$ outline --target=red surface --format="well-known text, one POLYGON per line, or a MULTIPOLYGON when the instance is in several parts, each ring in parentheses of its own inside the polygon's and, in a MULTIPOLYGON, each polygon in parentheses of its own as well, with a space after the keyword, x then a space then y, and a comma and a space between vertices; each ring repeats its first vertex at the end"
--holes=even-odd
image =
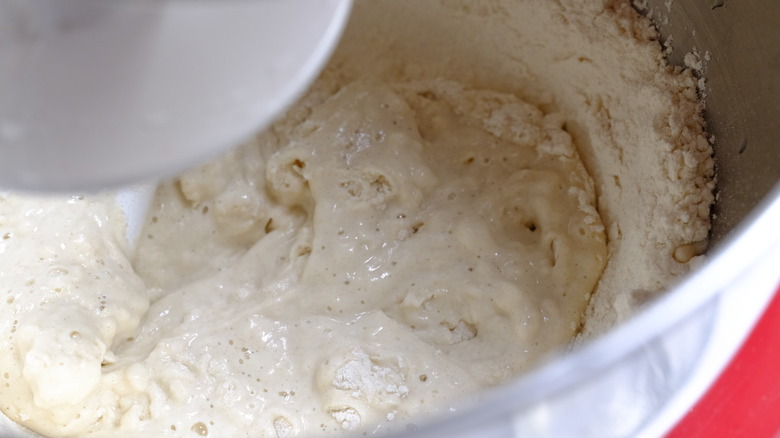
POLYGON ((668 434, 666 438, 694 438, 698 437, 717 438, 723 437, 733 438, 742 437, 751 438, 780 437, 780 287, 747 340, 740 349, 735 357, 700 401, 696 404, 682 421, 668 434))

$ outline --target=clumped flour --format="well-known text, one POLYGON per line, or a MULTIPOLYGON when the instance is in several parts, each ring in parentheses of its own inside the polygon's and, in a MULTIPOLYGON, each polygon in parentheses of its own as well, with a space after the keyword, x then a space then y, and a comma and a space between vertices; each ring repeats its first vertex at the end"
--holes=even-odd
POLYGON ((1 349, 0 407, 7 417, 49 436, 286 436, 403 429, 418 416, 449 412, 485 388, 510 380, 548 353, 609 329, 688 270, 706 248, 713 183, 713 166, 694 78, 688 71, 666 65, 654 29, 625 2, 414 0, 359 1, 341 45, 316 84, 280 121, 248 143, 213 162, 161 184, 137 247, 122 241, 123 222, 110 197, 37 198, 10 194, 0 196, 1 349))

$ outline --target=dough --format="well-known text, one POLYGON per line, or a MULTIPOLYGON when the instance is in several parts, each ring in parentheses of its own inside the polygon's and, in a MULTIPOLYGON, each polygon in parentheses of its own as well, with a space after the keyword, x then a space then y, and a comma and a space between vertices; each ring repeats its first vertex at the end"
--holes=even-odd
POLYGON ((584 6, 576 2, 432 2, 428 5, 393 0, 359 3, 343 44, 315 86, 282 120, 243 146, 214 161, 161 184, 137 246, 122 240, 124 221, 108 195, 57 199, 8 194, 0 195, 0 276, 4 291, 0 308, 0 369, 4 370, 0 398, 3 413, 22 424, 49 436, 285 436, 403 429, 419 416, 451 412, 482 389, 506 382, 551 352, 566 348, 579 333, 595 333, 629 314, 637 291, 654 292, 687 270, 687 264, 673 257, 706 237, 712 170, 694 79, 684 71, 666 69, 647 23, 625 4, 584 6), (531 81, 540 66, 534 59, 505 57, 515 44, 492 38, 497 34, 524 44, 558 42, 539 55, 577 64, 559 89, 531 81), (631 99, 646 100, 645 111, 614 112, 637 78, 625 77, 607 94, 589 64, 609 69, 617 58, 650 83, 631 99), (655 205, 618 204, 635 185, 610 158, 632 170, 648 167, 637 179, 655 199, 655 205), (659 209, 670 212, 633 244, 636 218, 659 209), (481 38, 458 49, 464 60, 427 52, 457 43, 454 22, 463 35, 481 38), (496 53, 508 60, 494 68, 464 70, 463 61, 496 53), (571 45, 591 32, 577 23, 599 19, 606 42, 571 45), (654 258, 641 275, 631 275, 649 251, 654 258), (629 164, 631 154, 653 157, 643 164, 629 164), (414 32, 414 21, 429 19, 428 28, 414 32), (518 24, 508 19, 521 10, 528 17, 518 24), (545 35, 532 34, 541 25, 552 25, 545 35), (589 110, 577 116, 572 110, 584 103, 589 110), (488 21, 497 23, 495 34, 484 30, 488 21), (556 57, 570 50, 574 59, 556 57), (673 153, 661 154, 675 140, 673 153), (664 104, 674 96, 677 107, 664 104))
POLYGON ((56 434, 117 429, 150 431, 196 429, 224 437, 260 430, 266 433, 354 430, 441 409, 459 397, 507 380, 550 349, 567 344, 576 332, 589 297, 607 260, 604 228, 595 209, 593 187, 557 114, 547 114, 511 95, 469 89, 450 81, 394 84, 352 82, 312 108, 305 120, 279 135, 268 134, 221 159, 161 186, 135 257, 136 276, 115 243, 101 235, 112 221, 95 219, 106 207, 81 198, 48 202, 5 197, 5 223, 12 235, 6 242, 8 256, 29 263, 21 277, 9 278, 10 297, 30 310, 20 314, 11 339, 18 358, 11 364, 23 377, 14 384, 29 387, 8 413, 31 416, 47 433, 56 434), (66 217, 80 229, 66 236, 56 222, 66 217), (48 280, 29 294, 22 293, 29 278, 41 283, 40 276, 48 280), (152 289, 150 306, 144 284, 152 289), (24 229, 44 229, 41 236, 24 229))

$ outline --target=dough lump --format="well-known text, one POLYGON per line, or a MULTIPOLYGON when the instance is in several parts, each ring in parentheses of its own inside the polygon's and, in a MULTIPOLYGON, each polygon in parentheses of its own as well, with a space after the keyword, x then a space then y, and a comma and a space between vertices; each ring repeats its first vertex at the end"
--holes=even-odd
MULTIPOLYGON (((89 260, 102 228, 112 224, 88 220, 100 206, 84 199, 42 202, 48 212, 31 217, 19 206, 6 208, 14 239, 5 246, 51 276, 64 271, 60 292, 49 287, 25 294, 24 285, 9 285, 14 302, 30 310, 18 312, 16 330, 7 341, 19 355, 7 365, 23 377, 14 384, 24 388, 6 412, 52 435, 133 431, 189 430, 199 419, 216 436, 236 436, 249 431, 337 432, 408 420, 415 414, 440 410, 458 397, 508 380, 549 350, 567 345, 580 325, 583 311, 607 259, 604 229, 595 208, 593 188, 558 115, 545 113, 513 96, 441 81, 390 84, 356 81, 306 109, 310 113, 300 124, 283 125, 224 157, 161 186, 134 258, 135 274, 116 243, 104 242, 108 255, 80 276, 77 260, 89 260), (89 232, 64 236, 51 218, 67 214, 89 232), (42 241, 17 229, 24 222, 53 234, 42 241), (97 286, 83 280, 104 275, 120 285, 97 286), (70 248, 71 240, 82 241, 87 247, 70 248), (109 309, 107 300, 124 300, 109 309)), ((33 202, 8 196, 4 203, 33 202)), ((29 269, 19 281, 37 277, 29 269)))

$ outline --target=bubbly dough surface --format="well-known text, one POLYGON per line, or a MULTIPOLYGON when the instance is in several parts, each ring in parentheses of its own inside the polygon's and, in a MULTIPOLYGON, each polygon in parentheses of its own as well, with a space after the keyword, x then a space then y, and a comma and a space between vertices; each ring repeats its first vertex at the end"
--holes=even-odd
POLYGON ((87 199, 36 201, 7 196, 4 201, 5 254, 34 268, 8 280, 6 314, 16 314, 6 345, 16 352, 4 365, 22 376, 14 381, 14 397, 3 399, 6 413, 51 435, 144 431, 177 435, 195 431, 213 436, 243 436, 260 430, 268 436, 404 426, 415 414, 443 411, 461 397, 506 380, 552 349, 566 345, 578 329, 587 302, 607 259, 604 229, 596 212, 592 185, 559 118, 507 94, 469 89, 455 82, 435 81, 391 84, 357 81, 301 104, 308 115, 299 122, 289 120, 229 155, 161 186, 131 265, 111 236, 112 221, 97 216, 108 207, 87 199), (57 223, 67 216, 78 232, 57 223), (30 278, 37 282, 31 294, 24 285, 30 278))

